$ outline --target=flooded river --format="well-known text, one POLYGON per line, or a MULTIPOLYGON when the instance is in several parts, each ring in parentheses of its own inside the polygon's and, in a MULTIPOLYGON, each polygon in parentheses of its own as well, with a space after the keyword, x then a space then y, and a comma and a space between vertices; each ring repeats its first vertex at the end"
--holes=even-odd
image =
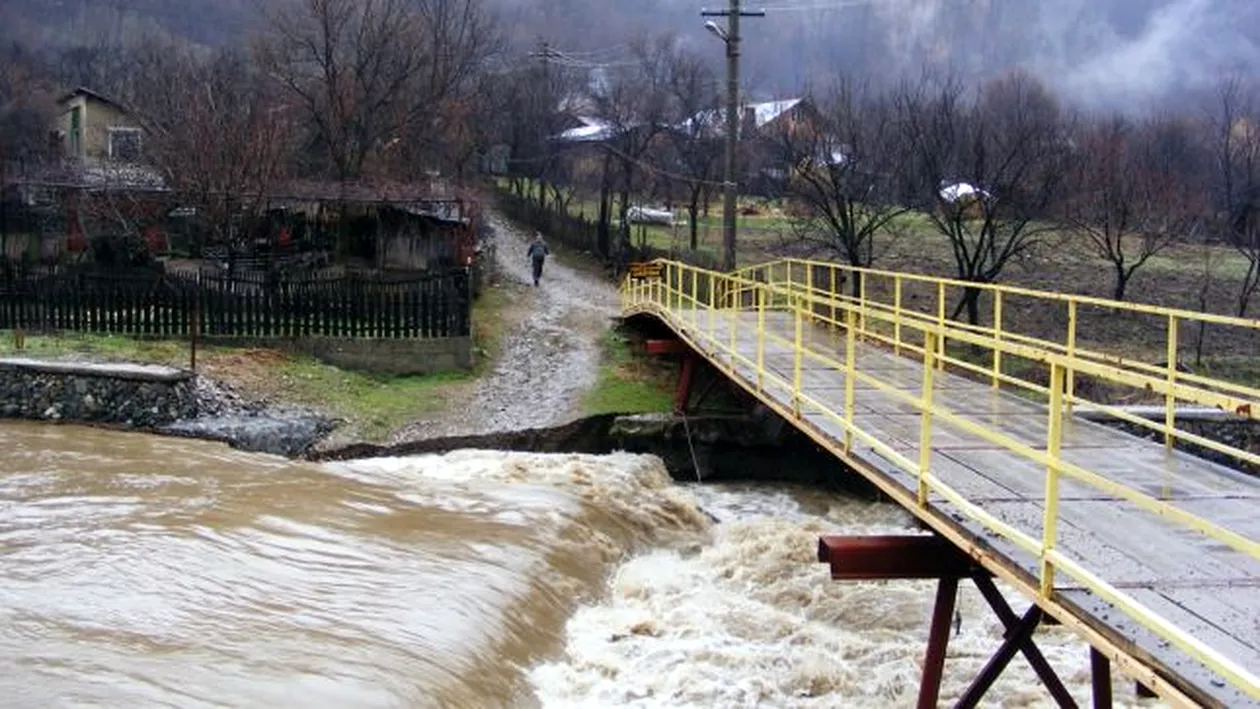
MULTIPOLYGON (((912 707, 933 591, 929 582, 832 583, 814 553, 820 532, 903 533, 911 520, 895 507, 793 488, 674 485, 655 458, 635 456, 545 456, 484 452, 313 465, 231 451, 216 444, 74 428, 2 423, 0 431, 0 700, 5 707, 95 706, 560 707, 912 707)), ((1000 642, 1001 632, 975 592, 961 598, 962 632, 952 641, 944 699, 957 696, 1000 642)), ((1089 695, 1087 649, 1059 628, 1038 636, 1045 652, 1083 704, 1089 695)), ((1018 659, 990 694, 995 706, 1050 706, 1032 672, 1018 659)), ((1130 687, 1117 682, 1118 699, 1136 706, 1130 687)))

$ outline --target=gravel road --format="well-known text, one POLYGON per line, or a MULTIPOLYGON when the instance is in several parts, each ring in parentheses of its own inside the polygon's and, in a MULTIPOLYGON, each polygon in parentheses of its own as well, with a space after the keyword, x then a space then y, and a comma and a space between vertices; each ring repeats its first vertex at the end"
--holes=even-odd
POLYGON ((595 384, 600 360, 600 338, 617 312, 616 288, 594 276, 569 267, 553 256, 547 260, 540 287, 534 289, 526 252, 531 233, 517 228, 501 216, 490 211, 487 215, 493 228, 499 277, 525 286, 524 318, 505 339, 501 356, 494 370, 480 381, 467 404, 437 420, 415 422, 394 435, 391 443, 441 436, 481 434, 549 426, 564 423, 580 414, 582 393, 595 384))

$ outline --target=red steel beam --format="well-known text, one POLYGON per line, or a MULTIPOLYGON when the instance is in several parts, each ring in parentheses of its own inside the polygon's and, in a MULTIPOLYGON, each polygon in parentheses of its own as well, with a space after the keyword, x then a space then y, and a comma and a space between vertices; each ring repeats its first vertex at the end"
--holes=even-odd
POLYGON ((645 341, 645 349, 648 354, 655 355, 685 354, 689 351, 688 347, 680 340, 674 339, 649 339, 645 341))
POLYGON ((819 562, 830 564, 832 580, 870 580, 958 578, 990 575, 981 566, 940 536, 845 536, 834 535, 820 537, 818 555, 819 562))
POLYGON ((937 709, 948 645, 951 620, 955 609, 959 579, 951 576, 940 577, 935 601, 917 704, 915 709, 937 709))

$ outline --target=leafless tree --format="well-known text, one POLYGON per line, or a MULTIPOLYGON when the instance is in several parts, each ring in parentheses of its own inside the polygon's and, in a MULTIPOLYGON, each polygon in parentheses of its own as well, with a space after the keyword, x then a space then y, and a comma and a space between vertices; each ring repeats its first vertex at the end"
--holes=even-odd
MULTIPOLYGON (((1063 113, 1050 93, 1032 77, 1017 73, 987 84, 974 98, 969 98, 958 83, 948 80, 935 88, 908 86, 897 93, 899 121, 912 152, 908 191, 914 205, 923 209, 936 229, 950 241, 959 280, 977 284, 994 283, 1011 260, 1021 256, 1054 228, 1045 218, 1064 184, 1066 144, 1063 113)), ((979 323, 980 287, 966 287, 952 317, 956 318, 965 310, 971 323, 979 323)))
POLYGON ((54 103, 51 84, 40 72, 37 58, 16 44, 0 50, 0 161, 34 161, 45 157, 49 151, 48 132, 54 108, 54 103))
MULTIPOLYGON (((842 80, 820 108, 817 119, 790 125, 774 137, 778 151, 791 172, 785 177, 785 195, 804 209, 802 214, 793 218, 795 232, 801 239, 836 253, 853 267, 869 267, 874 260, 877 239, 897 217, 907 212, 896 189, 907 155, 896 127, 894 105, 889 98, 876 95, 868 86, 842 80)), ((860 278, 851 279, 854 294, 860 293, 860 278)))
POLYGON ((1113 297, 1123 301, 1134 273, 1156 255, 1180 239, 1192 238, 1206 206, 1193 167, 1196 159, 1189 133, 1179 121, 1156 118, 1137 124, 1119 115, 1107 119, 1080 124, 1068 187, 1060 209, 1066 224, 1085 236, 1096 254, 1110 263, 1114 272, 1113 297))
POLYGON ((650 152, 659 145, 670 116, 670 74, 675 43, 674 37, 666 35, 654 39, 638 38, 630 44, 636 65, 622 72, 594 93, 593 99, 599 115, 607 124, 608 136, 603 145, 608 157, 601 191, 600 228, 601 249, 606 248, 611 225, 611 194, 614 187, 619 193, 619 224, 618 237, 608 251, 619 264, 630 249, 629 217, 630 198, 651 166, 647 159, 650 152))
POLYGON ((681 174, 688 178, 685 184, 690 235, 690 249, 694 251, 698 249, 699 220, 702 204, 707 205, 720 169, 723 154, 722 127, 724 119, 719 109, 720 99, 717 80, 710 67, 689 51, 675 54, 670 79, 670 88, 674 105, 674 113, 677 118, 670 132, 672 146, 681 174))
POLYGON ((359 177, 369 154, 394 137, 393 115, 408 98, 407 86, 422 70, 422 57, 418 42, 420 26, 404 0, 294 0, 280 4, 269 19, 269 35, 259 44, 258 63, 296 98, 314 127, 320 146, 325 150, 338 178, 345 180, 359 177))
POLYGON ((156 52, 139 65, 132 113, 146 131, 145 160, 159 170, 167 185, 197 214, 219 241, 228 240, 232 217, 239 212, 256 212, 273 182, 282 175, 291 158, 294 119, 290 107, 280 101, 266 79, 253 70, 246 55, 226 49, 204 60, 188 53, 156 52))
POLYGON ((416 172, 425 169, 434 147, 446 141, 441 129, 457 124, 460 113, 450 105, 462 97, 460 89, 469 89, 477 66, 494 42, 494 32, 476 0, 286 0, 270 14, 268 34, 256 45, 259 64, 295 98, 313 127, 315 136, 339 180, 359 178, 371 157, 398 171, 416 172))
POLYGON ((1251 299, 1260 287, 1260 102, 1253 87, 1236 78, 1224 82, 1219 89, 1217 110, 1213 119, 1214 154, 1217 177, 1215 187, 1219 228, 1232 246, 1247 259, 1248 265, 1237 295, 1237 315, 1246 315, 1251 299))

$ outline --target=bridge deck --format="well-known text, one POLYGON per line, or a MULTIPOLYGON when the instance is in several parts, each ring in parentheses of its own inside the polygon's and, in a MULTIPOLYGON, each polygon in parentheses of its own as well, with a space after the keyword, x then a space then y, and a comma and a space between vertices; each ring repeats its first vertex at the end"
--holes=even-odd
MULTIPOLYGON (((1260 671, 1260 561, 1092 487, 1063 477, 1061 481, 1057 549, 1250 672, 1260 671)), ((1260 538, 1260 481, 1211 462, 1078 417, 1064 419, 1061 457, 1254 539, 1260 538)), ((970 502, 1023 531, 1039 537, 1043 525, 1045 468, 941 420, 933 425, 930 470, 970 502)), ((1060 575, 1055 586, 1060 600, 1087 624, 1143 663, 1183 680, 1227 707, 1260 705, 1187 655, 1139 625, 1087 589, 1060 575)), ((1047 406, 960 376, 938 372, 933 387, 937 401, 948 410, 1039 449, 1047 440, 1047 406)), ((679 310, 658 311, 709 360, 751 390, 757 390, 757 314, 679 310), (739 357, 731 357, 732 340, 739 357)), ((858 380, 854 382, 854 424, 914 461, 919 455, 920 414, 914 407, 858 380)), ((792 416, 795 320, 791 311, 765 314, 764 371, 759 397, 792 416)), ((986 529, 939 495, 931 494, 929 504, 1008 567, 1036 580, 1039 562, 1035 556, 986 529)), ((859 342, 854 350, 857 368, 916 397, 922 392, 922 360, 893 354, 888 348, 859 342)), ((834 412, 844 411, 845 371, 803 357, 800 388, 807 396, 834 412)), ((868 446, 855 442, 850 455, 866 471, 914 493, 917 479, 868 446)), ((844 437, 844 426, 817 406, 802 405, 796 426, 839 443, 844 437)), ((802 338, 806 348, 844 363, 845 339, 829 329, 807 324, 802 338)))

